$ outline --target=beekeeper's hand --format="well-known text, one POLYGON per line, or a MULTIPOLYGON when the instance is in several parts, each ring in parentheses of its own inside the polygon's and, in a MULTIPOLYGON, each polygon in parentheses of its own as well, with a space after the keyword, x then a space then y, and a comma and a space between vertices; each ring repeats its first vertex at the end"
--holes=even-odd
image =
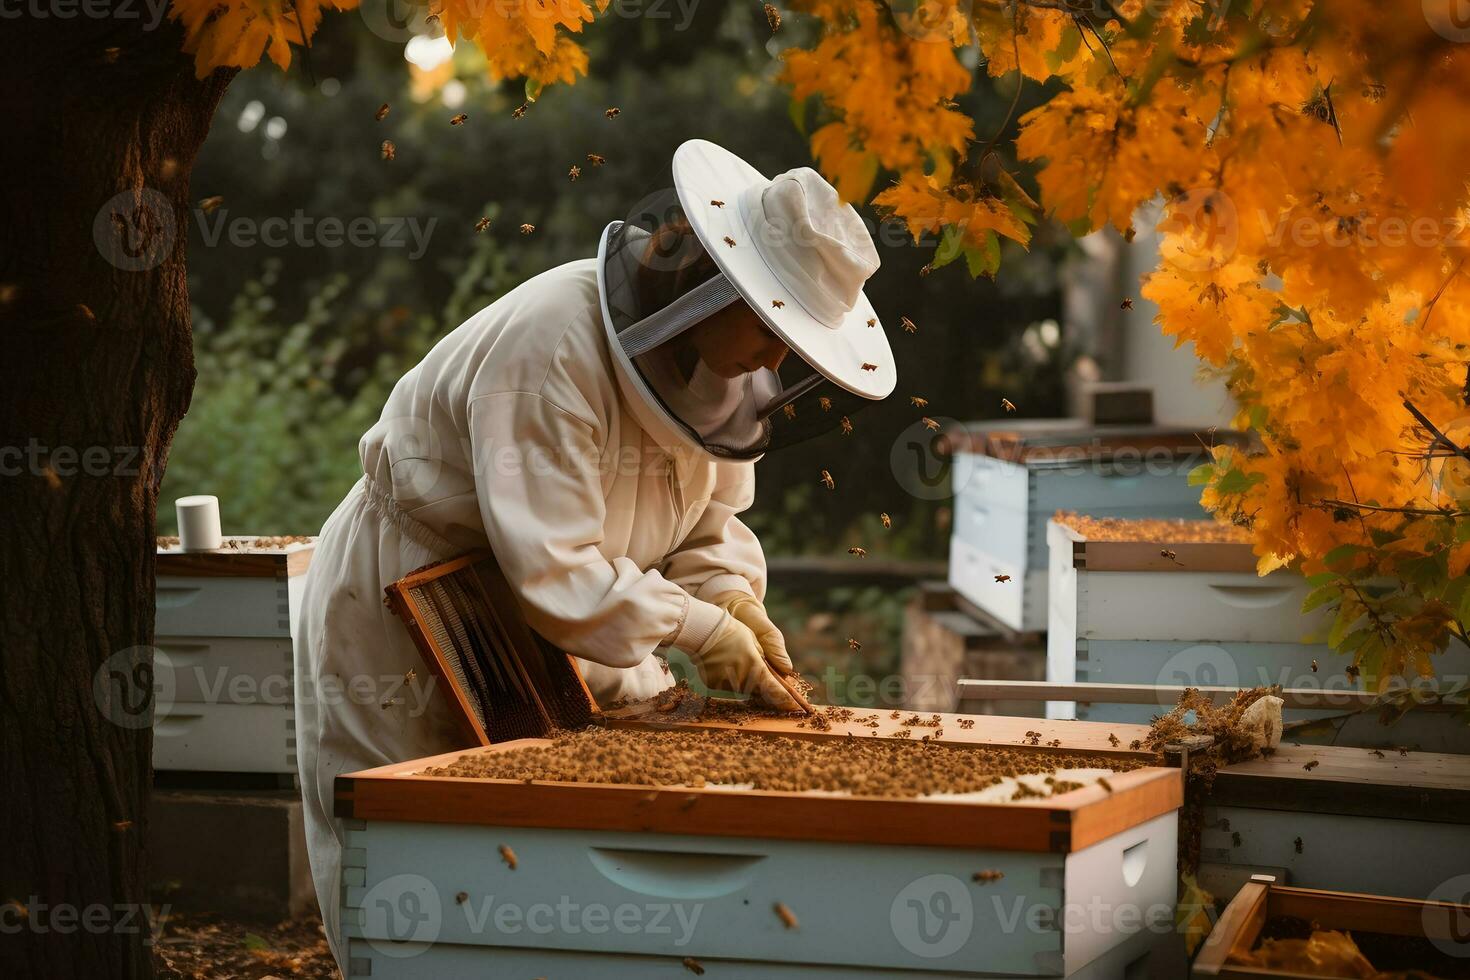
POLYGON ((802 709, 773 673, 755 633, 728 612, 721 619, 714 632, 701 648, 690 655, 705 685, 712 689, 748 694, 781 711, 795 712, 802 709))
POLYGON ((714 596, 713 602, 724 609, 753 632, 760 644, 761 650, 770 666, 784 677, 794 674, 794 667, 787 651, 783 635, 769 617, 763 604, 751 594, 737 589, 714 596))

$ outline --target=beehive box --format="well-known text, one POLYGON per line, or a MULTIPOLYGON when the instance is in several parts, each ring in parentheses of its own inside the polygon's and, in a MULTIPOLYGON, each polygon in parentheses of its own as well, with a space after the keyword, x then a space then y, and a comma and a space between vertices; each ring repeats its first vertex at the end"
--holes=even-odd
POLYGON ((1204 447, 1223 441, 1239 442, 1240 435, 1152 425, 1095 426, 1077 419, 973 423, 945 433, 945 443, 953 454, 952 482, 954 501, 949 582, 961 595, 1012 629, 1028 632, 1047 630, 1048 568, 1046 522, 1058 510, 1117 517, 1203 517, 1198 489, 1187 484, 1188 470, 1209 457, 1204 447))
POLYGON ((1034 634, 1012 634, 980 620, 956 605, 953 591, 939 583, 927 583, 905 608, 899 667, 904 681, 904 704, 912 710, 950 712, 961 708, 971 714, 1042 715, 1043 703, 1012 700, 971 700, 963 703, 958 681, 963 678, 981 678, 993 680, 1044 680, 1046 660, 1044 638, 1034 634))
POLYGON ((1274 873, 1284 884, 1421 899, 1434 895, 1451 879, 1470 872, 1470 757, 1437 753, 1385 751, 1350 747, 1283 744, 1272 756, 1226 767, 1217 772, 1205 804, 1201 861, 1274 873))
POLYGON ((1385 974, 1407 968, 1422 969, 1429 975, 1449 977, 1470 975, 1463 923, 1470 919, 1470 906, 1445 902, 1412 901, 1381 896, 1297 888, 1277 884, 1271 876, 1260 875, 1243 887, 1219 918, 1192 966, 1192 980, 1212 978, 1299 978, 1320 975, 1315 971, 1304 974, 1295 955, 1291 966, 1273 966, 1259 955, 1262 941, 1300 940, 1320 929, 1347 934, 1372 967, 1385 974))
MULTIPOLYGON (((506 975, 689 976, 687 969, 740 977, 891 975, 1120 976, 1134 961, 1146 961, 1171 927, 1145 929, 1142 919, 1173 921, 1177 812, 1182 796, 1178 771, 1146 766, 1048 797, 1002 802, 729 788, 497 778, 447 778, 424 773, 467 756, 481 760, 546 741, 525 739, 339 777, 336 809, 347 830, 342 906, 350 976, 468 978, 504 969, 506 975), (1132 927, 1100 928, 1068 911, 1090 908, 1137 911, 1132 927)), ((978 718, 965 730, 958 715, 941 715, 939 740, 886 746, 899 751, 950 752, 1024 744, 1033 725, 1046 740, 1065 729, 1074 736, 1054 758, 1104 755, 1120 766, 1136 765, 1140 755, 1111 749, 1104 726, 1061 725, 1028 719, 978 718)), ((891 741, 900 722, 884 714, 877 730, 860 721, 832 721, 830 730, 798 729, 795 719, 774 719, 744 726, 754 745, 772 739, 891 741)), ((660 726, 611 718, 610 727, 694 731, 699 725, 660 726)))
POLYGON ((262 773, 293 777, 296 771, 292 638, 314 544, 307 538, 228 537, 223 548, 209 552, 182 552, 175 539, 161 539, 157 559, 154 685, 155 697, 154 768, 163 771, 262 773))

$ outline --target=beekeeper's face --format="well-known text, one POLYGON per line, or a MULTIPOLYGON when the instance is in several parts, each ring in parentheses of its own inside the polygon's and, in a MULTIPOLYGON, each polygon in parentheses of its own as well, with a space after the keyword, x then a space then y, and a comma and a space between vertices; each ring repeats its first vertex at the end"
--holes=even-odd
POLYGON ((708 317, 690 329, 691 342, 706 367, 719 377, 734 378, 764 368, 776 370, 789 352, 787 345, 765 326, 758 315, 745 303, 737 301, 708 317))

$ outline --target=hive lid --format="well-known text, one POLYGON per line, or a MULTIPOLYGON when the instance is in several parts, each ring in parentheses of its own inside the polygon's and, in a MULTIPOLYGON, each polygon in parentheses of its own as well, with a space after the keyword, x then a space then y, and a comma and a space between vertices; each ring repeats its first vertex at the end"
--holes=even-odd
POLYGON ((231 536, 225 538, 221 548, 210 551, 184 552, 177 537, 161 537, 157 539, 156 574, 175 576, 260 577, 293 576, 305 574, 315 549, 316 538, 305 536, 231 536))
POLYGON ((1048 524, 1048 542, 1053 546, 1071 541, 1073 568, 1092 571, 1256 572, 1257 562, 1248 531, 1213 521, 1160 518, 1099 518, 1058 511, 1048 524))
POLYGON ((1176 460, 1198 456, 1203 463, 1208 457, 1208 448, 1217 445, 1246 446, 1249 434, 1234 430, 1160 424, 1124 425, 1095 425, 1082 418, 1056 419, 1001 419, 959 423, 942 430, 942 444, 947 451, 984 455, 1032 467, 1073 465, 1131 460, 1142 463, 1152 459, 1176 460))

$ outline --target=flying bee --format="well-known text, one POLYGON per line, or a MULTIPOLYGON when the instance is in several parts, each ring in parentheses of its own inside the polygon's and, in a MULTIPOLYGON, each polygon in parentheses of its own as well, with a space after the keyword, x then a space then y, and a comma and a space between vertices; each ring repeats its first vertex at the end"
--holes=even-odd
POLYGON ((450 119, 450 124, 454 126, 459 126, 464 124, 468 118, 467 114, 463 113, 459 113, 450 119))
POLYGON ((933 270, 932 263, 927 263, 921 267, 918 274, 921 278, 930 275, 933 270))
POLYGON ((580 177, 582 172, 580 167, 577 165, 573 165, 569 168, 568 175, 569 180, 575 181, 580 177))
POLYGON ((1318 662, 1314 657, 1311 662, 1310 668, 1313 673, 1318 672, 1319 667, 1318 662))
POLYGON ((1097 784, 1109 793, 1113 793, 1113 788, 1106 778, 1100 777, 1097 780, 1097 784))
POLYGON ((199 203, 198 208, 205 214, 209 214, 220 207, 224 202, 223 196, 215 195, 202 199, 199 203))
POLYGON ((827 469, 822 469, 820 481, 827 490, 835 490, 835 482, 827 469))
MULTIPOLYGON (((787 930, 798 928, 798 921, 796 917, 787 906, 780 902, 775 902, 773 908, 773 910, 787 930)), ((772 10, 769 5, 767 5, 768 10, 772 10)))
POLYGON ((992 883, 1000 880, 1004 878, 1004 873, 998 870, 983 870, 972 873, 972 881, 979 883, 992 883))
POLYGON ((1232 832, 1232 847, 1240 847, 1243 841, 1241 835, 1238 831, 1232 832))
POLYGON ((842 431, 844 435, 849 435, 853 432, 853 428, 852 424, 847 416, 843 416, 840 421, 841 432, 842 431))
POLYGON ((914 333, 918 330, 916 325, 908 316, 901 316, 900 321, 902 327, 905 332, 914 333))
POLYGON ((1132 310, 1134 306, 1134 302, 1132 298, 1125 297, 1120 304, 1120 309, 1126 311, 1132 310))
POLYGON ((412 684, 416 677, 416 669, 410 668, 403 676, 403 680, 405 684, 412 684))
POLYGON ((528 103, 523 103, 512 111, 512 118, 517 120, 524 117, 528 108, 528 103))
POLYGON ((929 405, 927 399, 920 396, 911 396, 910 399, 912 407, 925 408, 929 405))
POLYGON ((1007 398, 1003 397, 1001 401, 1002 408, 1007 412, 1014 412, 1017 410, 1015 404, 1007 398))
POLYGON ((1356 680, 1360 673, 1360 669, 1355 665, 1350 665, 1345 668, 1345 674, 1352 680, 1356 680))
POLYGON ((476 221, 474 228, 477 233, 483 233, 490 225, 490 219, 487 217, 481 217, 476 221))
POLYGON ((995 574, 994 579, 996 583, 1005 583, 1011 581, 1011 576, 1007 574, 995 574))
POLYGON ((848 549, 848 553, 853 556, 859 558, 863 558, 867 556, 867 552, 864 548, 857 546, 853 546, 848 549))
POLYGON ((820 407, 824 411, 830 411, 832 406, 830 398, 823 396, 818 398, 820 407))
POLYGON ((378 109, 375 114, 375 119, 380 122, 390 114, 390 104, 385 101, 378 109))
POLYGON ((698 960, 692 957, 685 957, 682 961, 683 967, 698 976, 702 976, 705 972, 704 968, 698 960))
POLYGON ((892 518, 885 512, 881 512, 879 516, 880 522, 885 529, 890 529, 892 526, 892 518))
POLYGON ((535 230, 535 225, 528 223, 522 223, 519 228, 521 235, 531 235, 535 230))
POLYGON ((725 207, 725 202, 721 200, 713 199, 709 202, 711 206, 722 209, 725 207))
POLYGON ((777 299, 772 299, 771 304, 772 308, 779 309, 784 308, 784 301, 777 299))
POLYGON ((511 870, 516 870, 518 865, 518 860, 513 850, 507 845, 501 844, 498 849, 502 859, 511 870))
POLYGON ((788 403, 783 408, 783 412, 788 420, 796 419, 796 408, 794 404, 788 403))
POLYGON ((849 648, 855 651, 859 651, 862 649, 862 645, 860 641, 853 637, 849 637, 847 641, 849 648))
POLYGON ((380 148, 381 158, 386 161, 391 161, 395 159, 396 155, 396 148, 393 142, 387 139, 383 140, 380 148))
POLYGON ((734 248, 736 245, 736 241, 729 236, 724 236, 723 239, 724 243, 729 247, 734 248))
POLYGON ((938 431, 940 428, 940 424, 930 417, 924 416, 921 420, 925 427, 931 431, 938 431))
POLYGON ((621 111, 618 107, 610 107, 605 110, 604 115, 607 120, 612 120, 618 117, 621 111))
POLYGON ((774 34, 780 27, 782 22, 780 13, 775 6, 769 3, 764 3, 763 7, 770 29, 774 34))
POLYGON ((1302 838, 1299 836, 1295 838, 1294 843, 1295 852, 1299 854, 1303 853, 1303 847, 1304 843, 1302 838))
POLYGON ((1379 758, 1385 758, 1385 754, 1380 750, 1375 749, 1371 750, 1371 754, 1379 758))
POLYGON ((1310 771, 1314 769, 1319 765, 1319 761, 1314 759, 1310 761, 1303 766, 1303 770, 1310 771))
POLYGON ((601 155, 594 153, 588 153, 585 158, 589 164, 594 167, 601 167, 606 163, 606 159, 601 155))
POLYGON ((875 327, 877 322, 875 318, 869 318, 866 322, 868 327, 871 328, 875 327))

